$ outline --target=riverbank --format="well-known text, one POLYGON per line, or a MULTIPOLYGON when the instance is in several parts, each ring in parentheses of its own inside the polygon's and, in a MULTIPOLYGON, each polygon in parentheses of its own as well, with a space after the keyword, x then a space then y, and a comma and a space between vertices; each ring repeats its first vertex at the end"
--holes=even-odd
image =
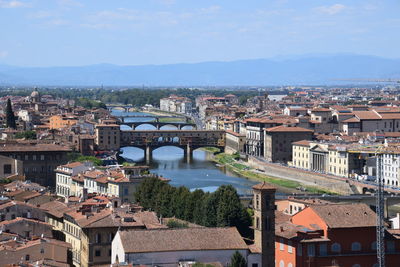
MULTIPOLYGON (((190 117, 185 114, 179 113, 174 112, 162 111, 158 109, 153 109, 151 110, 142 110, 141 112, 147 113, 150 114, 157 116, 175 116, 180 118, 159 118, 159 121, 162 122, 186 122, 186 118, 190 117)), ((193 123, 191 117, 189 123, 193 123)))
POLYGON ((238 161, 238 155, 229 155, 224 153, 214 154, 217 152, 211 148, 207 148, 204 150, 214 153, 213 160, 215 162, 226 167, 230 171, 247 178, 253 180, 269 183, 269 184, 285 188, 299 190, 314 194, 329 194, 334 195, 338 193, 331 190, 308 184, 292 180, 275 177, 264 174, 251 167, 245 162, 238 161))

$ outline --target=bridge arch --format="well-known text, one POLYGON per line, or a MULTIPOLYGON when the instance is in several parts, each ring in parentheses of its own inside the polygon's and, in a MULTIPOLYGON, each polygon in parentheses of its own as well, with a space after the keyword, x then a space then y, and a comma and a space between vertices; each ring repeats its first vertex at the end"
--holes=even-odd
POLYGON ((164 124, 158 128, 161 130, 171 130, 172 127, 175 131, 176 130, 179 129, 179 125, 173 124, 164 124))
POLYGON ((135 130, 157 130, 157 127, 150 122, 138 122, 140 123, 135 123, 134 126, 135 126, 135 130))

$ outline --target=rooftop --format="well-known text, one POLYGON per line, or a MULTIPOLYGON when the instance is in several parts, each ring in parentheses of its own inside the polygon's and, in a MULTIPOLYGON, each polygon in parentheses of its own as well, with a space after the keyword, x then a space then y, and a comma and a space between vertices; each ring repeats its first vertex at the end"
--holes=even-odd
POLYGON ((125 253, 163 252, 170 251, 190 251, 213 250, 243 250, 248 249, 248 247, 235 227, 231 227, 229 228, 191 228, 171 229, 149 230, 128 230, 119 232, 125 253), (131 241, 135 239, 135 243, 131 241))

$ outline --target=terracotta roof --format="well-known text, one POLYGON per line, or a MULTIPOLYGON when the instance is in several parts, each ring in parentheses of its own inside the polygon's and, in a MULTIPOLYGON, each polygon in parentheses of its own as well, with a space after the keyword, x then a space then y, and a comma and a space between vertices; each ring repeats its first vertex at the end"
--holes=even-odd
POLYGON ((79 162, 73 162, 63 165, 62 166, 62 167, 69 168, 73 168, 78 167, 83 165, 83 163, 79 162))
POLYGON ((308 146, 307 147, 310 145, 311 141, 305 140, 300 140, 302 141, 297 141, 292 143, 292 145, 308 146))
POLYGON ((356 118, 357 117, 353 117, 342 121, 344 123, 355 123, 360 122, 360 119, 356 118))
POLYGON ((164 252, 169 251, 191 251, 214 250, 247 250, 248 247, 235 227, 228 228, 192 228, 149 230, 135 230, 119 231, 125 254, 126 253, 164 252), (135 239, 135 243, 131 241, 135 239))
POLYGON ((382 113, 384 114, 380 114, 383 120, 384 119, 400 119, 400 113, 382 113))
POLYGON ((365 227, 376 227, 376 214, 365 204, 339 204, 335 205, 317 205, 309 207, 326 223, 329 228, 342 228, 365 227))
POLYGON ((264 182, 257 184, 252 187, 253 189, 260 190, 276 190, 276 188, 264 182))
POLYGON ((228 130, 226 130, 226 133, 239 137, 245 137, 245 134, 242 134, 238 133, 228 130))
POLYGON ((331 110, 327 108, 316 108, 311 111, 313 112, 331 112, 331 110))
POLYGON ((274 127, 265 129, 266 132, 311 132, 309 133, 313 132, 312 130, 300 127, 294 127, 280 126, 276 126, 274 127))
POLYGON ((373 111, 353 111, 353 112, 357 118, 358 117, 361 120, 380 120, 381 118, 381 117, 377 112, 373 111))
POLYGON ((48 213, 58 218, 62 218, 65 212, 72 210, 72 208, 69 208, 65 203, 55 200, 57 201, 53 201, 46 203, 42 204, 40 207, 40 209, 44 210, 48 213))
POLYGON ((24 144, 4 144, 0 145, 0 152, 28 152, 35 151, 46 152, 51 151, 62 152, 66 152, 71 151, 71 149, 67 147, 53 144, 36 144, 32 145, 24 144))

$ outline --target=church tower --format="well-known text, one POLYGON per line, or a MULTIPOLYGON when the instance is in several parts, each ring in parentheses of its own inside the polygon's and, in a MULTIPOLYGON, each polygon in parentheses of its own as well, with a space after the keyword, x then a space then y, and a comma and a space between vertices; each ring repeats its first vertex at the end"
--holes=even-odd
POLYGON ((275 267, 275 196, 276 188, 269 186, 264 182, 253 186, 253 198, 254 220, 254 236, 255 246, 259 248, 262 254, 262 267, 275 267))

